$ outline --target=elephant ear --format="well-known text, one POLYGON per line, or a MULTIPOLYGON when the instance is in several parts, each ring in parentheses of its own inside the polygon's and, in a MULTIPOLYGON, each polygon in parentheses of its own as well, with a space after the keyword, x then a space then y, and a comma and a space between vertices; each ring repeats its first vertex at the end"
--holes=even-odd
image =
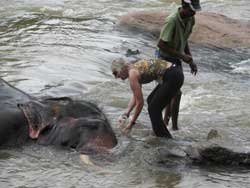
POLYGON ((29 136, 33 139, 37 139, 41 132, 42 131, 47 127, 51 125, 55 120, 56 122, 55 116, 53 116, 53 112, 51 111, 51 107, 43 104, 37 101, 30 101, 30 102, 23 104, 18 104, 18 106, 22 111, 28 122, 29 126, 29 136))
POLYGON ((18 108, 20 108, 26 118, 28 122, 29 128, 29 136, 33 139, 34 139, 38 137, 40 133, 39 129, 41 122, 41 117, 38 112, 37 109, 32 107, 34 102, 27 102, 29 103, 22 104, 18 104, 18 108))

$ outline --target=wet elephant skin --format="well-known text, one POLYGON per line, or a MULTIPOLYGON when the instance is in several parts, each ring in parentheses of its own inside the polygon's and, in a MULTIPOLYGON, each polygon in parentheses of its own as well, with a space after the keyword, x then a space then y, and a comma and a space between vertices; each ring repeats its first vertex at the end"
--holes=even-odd
POLYGON ((38 102, 33 103, 32 101, 22 105, 21 109, 30 117, 29 123, 31 127, 40 131, 38 138, 38 143, 45 145, 55 145, 72 148, 75 148, 81 152, 87 154, 108 148, 113 148, 117 144, 117 140, 108 120, 104 114, 95 104, 85 101, 80 100, 76 101, 66 97, 61 98, 53 98, 47 99, 38 103, 38 102), (39 118, 35 118, 31 115, 35 114, 35 116, 39 116, 39 118))
POLYGON ((28 124, 24 115, 20 109, 17 106, 18 103, 24 103, 29 101, 33 98, 26 94, 22 91, 12 86, 8 83, 2 79, 0 79, 0 107, 1 105, 0 112, 0 147, 7 146, 17 146, 24 143, 28 141, 29 138, 28 133, 28 124))
POLYGON ((0 112, 0 147, 7 146, 15 146, 26 143, 31 138, 40 144, 47 145, 54 145, 66 147, 75 148, 82 153, 94 152, 105 149, 114 147, 117 143, 115 135, 105 114, 100 110, 96 104, 81 100, 73 100, 67 97, 57 98, 52 98, 41 100, 32 97, 11 85, 2 79, 0 79, 0 103, 1 107, 0 112))

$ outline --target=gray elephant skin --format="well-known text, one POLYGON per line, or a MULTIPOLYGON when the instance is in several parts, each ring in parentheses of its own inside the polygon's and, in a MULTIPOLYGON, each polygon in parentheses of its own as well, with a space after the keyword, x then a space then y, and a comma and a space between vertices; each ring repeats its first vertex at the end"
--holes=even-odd
POLYGON ((50 145, 61 146, 67 148, 74 148, 81 153, 86 154, 106 150, 115 147, 117 140, 109 122, 104 113, 100 110, 96 104, 82 100, 74 100, 68 97, 54 98, 50 98, 39 100, 14 87, 4 80, 0 78, 0 103, 1 107, 0 112, 0 147, 20 146, 31 140, 43 145, 50 145))

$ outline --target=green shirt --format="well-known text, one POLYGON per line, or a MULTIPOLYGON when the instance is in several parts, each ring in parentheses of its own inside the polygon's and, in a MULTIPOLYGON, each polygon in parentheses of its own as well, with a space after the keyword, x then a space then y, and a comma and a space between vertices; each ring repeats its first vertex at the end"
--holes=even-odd
MULTIPOLYGON (((177 8, 177 12, 173 14, 168 16, 162 29, 160 35, 160 39, 168 43, 169 45, 169 47, 174 48, 177 52, 182 53, 184 53, 185 47, 187 43, 187 41, 189 37, 192 32, 192 29, 195 23, 195 18, 193 17, 182 19, 180 15, 179 11, 177 8)), ((164 52, 160 50, 160 52, 163 56, 170 57, 171 55, 164 52)))

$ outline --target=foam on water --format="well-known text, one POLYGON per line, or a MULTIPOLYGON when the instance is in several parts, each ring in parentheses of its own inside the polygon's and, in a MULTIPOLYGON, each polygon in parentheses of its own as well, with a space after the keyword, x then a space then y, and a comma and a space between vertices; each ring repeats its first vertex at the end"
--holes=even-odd
POLYGON ((233 70, 230 72, 234 73, 238 73, 241 74, 250 75, 250 59, 246 59, 248 60, 244 60, 237 63, 236 61, 236 63, 234 62, 230 63, 230 65, 233 70))

